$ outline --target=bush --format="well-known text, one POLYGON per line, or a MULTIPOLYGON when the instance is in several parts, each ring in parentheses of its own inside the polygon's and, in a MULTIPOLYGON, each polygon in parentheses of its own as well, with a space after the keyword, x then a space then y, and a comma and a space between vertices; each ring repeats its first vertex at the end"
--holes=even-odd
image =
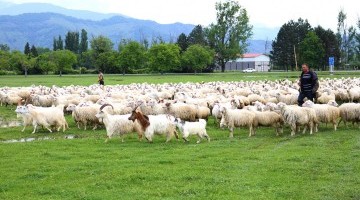
POLYGON ((16 75, 19 74, 15 71, 12 71, 0 70, 0 75, 16 75))

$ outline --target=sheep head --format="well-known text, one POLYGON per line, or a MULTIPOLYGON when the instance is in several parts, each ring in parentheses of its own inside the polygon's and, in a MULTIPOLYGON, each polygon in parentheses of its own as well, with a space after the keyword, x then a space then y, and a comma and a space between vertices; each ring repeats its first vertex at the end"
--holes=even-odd
POLYGON ((105 104, 100 107, 100 111, 103 111, 104 108, 108 106, 109 106, 113 109, 111 110, 114 110, 114 107, 110 104, 105 104))
POLYGON ((315 104, 310 100, 308 100, 302 104, 302 107, 311 107, 315 104))

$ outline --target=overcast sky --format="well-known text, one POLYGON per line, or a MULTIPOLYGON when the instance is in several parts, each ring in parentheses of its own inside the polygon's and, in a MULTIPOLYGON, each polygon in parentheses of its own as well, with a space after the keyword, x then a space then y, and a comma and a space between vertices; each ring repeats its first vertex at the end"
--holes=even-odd
MULTIPOLYGON (((132 17, 142 19, 148 19, 156 21, 160 23, 171 23, 178 22, 194 24, 201 24, 205 26, 215 21, 215 3, 220 0, 4 0, 15 3, 36 2, 42 2, 49 3, 72 9, 88 10, 105 13, 120 13, 132 17)), ((240 5, 246 8, 250 17, 250 21, 254 26, 263 25, 269 27, 278 27, 292 19, 296 20, 300 17, 308 20, 312 26, 322 25, 325 28, 330 28, 336 31, 337 21, 337 15, 342 7, 347 15, 347 24, 355 26, 358 18, 360 17, 360 0, 240 0, 240 5)))

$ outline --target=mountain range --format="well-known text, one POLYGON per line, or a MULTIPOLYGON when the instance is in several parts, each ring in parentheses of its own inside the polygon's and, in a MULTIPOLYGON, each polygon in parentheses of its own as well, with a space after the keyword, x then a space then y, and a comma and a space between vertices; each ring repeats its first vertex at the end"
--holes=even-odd
MULTIPOLYGON (((182 33, 189 34, 196 25, 179 23, 167 24, 160 24, 154 21, 137 19, 119 14, 105 14, 88 11, 67 9, 50 4, 40 3, 34 3, 14 4, 0 1, 0 44, 8 44, 11 49, 23 50, 26 42, 36 46, 45 47, 52 49, 53 39, 61 35, 63 39, 68 31, 80 31, 84 28, 88 33, 89 41, 93 37, 100 35, 108 36, 116 46, 121 39, 131 39, 138 40, 146 38, 150 41, 154 38, 160 37, 166 41, 176 41, 177 37, 182 33)), ((278 29, 254 26, 254 39, 249 40, 249 44, 248 52, 264 53, 266 41, 263 39, 273 40, 277 33, 278 29)))

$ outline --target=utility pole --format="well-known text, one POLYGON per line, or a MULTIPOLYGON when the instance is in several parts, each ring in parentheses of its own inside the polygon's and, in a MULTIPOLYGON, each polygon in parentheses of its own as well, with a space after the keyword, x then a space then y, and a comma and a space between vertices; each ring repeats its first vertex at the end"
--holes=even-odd
POLYGON ((294 52, 295 62, 296 66, 295 67, 296 71, 298 71, 298 67, 297 62, 296 52, 295 45, 293 46, 294 48, 294 52))

